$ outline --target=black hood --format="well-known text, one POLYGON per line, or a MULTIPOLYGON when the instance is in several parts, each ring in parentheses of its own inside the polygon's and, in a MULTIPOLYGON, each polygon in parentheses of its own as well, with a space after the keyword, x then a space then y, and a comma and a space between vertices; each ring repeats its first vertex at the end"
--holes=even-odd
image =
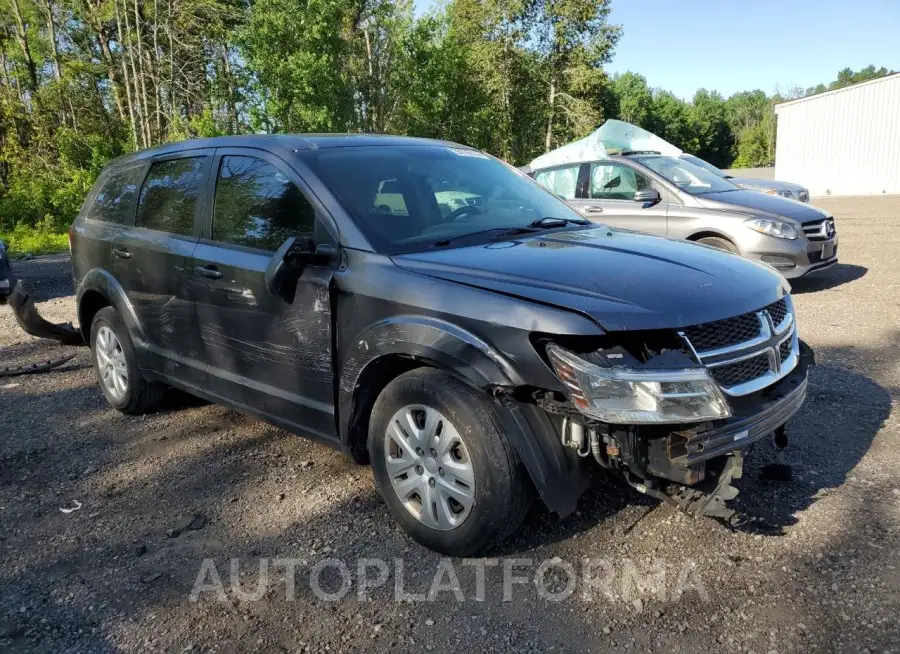
POLYGON ((393 256, 395 264, 410 271, 486 289, 579 312, 592 318, 608 331, 677 328, 725 318, 762 308, 785 294, 786 282, 778 273, 768 267, 707 246, 602 227, 570 230, 474 246, 393 256))
POLYGON ((817 220, 827 217, 832 217, 828 213, 815 208, 809 204, 751 190, 738 190, 703 194, 694 196, 706 207, 716 209, 733 210, 741 210, 746 213, 793 219, 800 223, 817 220), (747 212, 745 208, 752 210, 747 212))

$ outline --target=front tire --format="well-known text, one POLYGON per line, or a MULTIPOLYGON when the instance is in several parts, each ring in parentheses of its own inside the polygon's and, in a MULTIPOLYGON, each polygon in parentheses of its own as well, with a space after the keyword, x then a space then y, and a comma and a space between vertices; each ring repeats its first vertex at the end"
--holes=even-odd
POLYGON ((90 340, 91 353, 98 382, 104 395, 111 406, 126 414, 145 414, 158 407, 162 400, 165 387, 161 383, 145 381, 137 365, 134 348, 125 326, 114 307, 105 307, 97 312, 91 325, 90 340))
POLYGON ((422 545, 445 555, 464 557, 479 553, 507 537, 520 525, 528 506, 527 476, 488 397, 448 374, 434 369, 422 368, 401 375, 388 384, 377 399, 371 414, 368 445, 376 486, 395 518, 409 535, 422 545))
POLYGON ((735 254, 739 254, 738 248, 730 240, 720 237, 706 237, 697 240, 697 242, 703 244, 722 250, 730 252, 735 254))

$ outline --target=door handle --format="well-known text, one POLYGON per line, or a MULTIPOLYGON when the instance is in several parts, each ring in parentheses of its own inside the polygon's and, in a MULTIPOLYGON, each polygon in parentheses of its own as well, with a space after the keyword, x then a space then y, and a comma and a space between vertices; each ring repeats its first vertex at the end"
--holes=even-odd
POLYGON ((603 212, 603 208, 599 206, 595 205, 586 205, 582 208, 584 213, 592 214, 601 213, 603 212))
POLYGON ((131 259, 132 255, 126 248, 122 247, 115 247, 112 252, 114 256, 123 259, 131 259))
POLYGON ((214 266, 196 266, 195 271, 201 276, 214 279, 218 279, 223 277, 223 273, 215 268, 214 266))

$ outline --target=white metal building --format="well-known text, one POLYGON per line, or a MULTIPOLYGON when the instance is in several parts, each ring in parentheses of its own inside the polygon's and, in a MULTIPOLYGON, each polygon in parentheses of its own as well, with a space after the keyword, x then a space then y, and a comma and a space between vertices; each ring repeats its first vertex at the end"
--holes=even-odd
POLYGON ((775 179, 806 185, 812 195, 853 195, 900 194, 900 73, 890 76, 776 105, 777 127, 775 179))

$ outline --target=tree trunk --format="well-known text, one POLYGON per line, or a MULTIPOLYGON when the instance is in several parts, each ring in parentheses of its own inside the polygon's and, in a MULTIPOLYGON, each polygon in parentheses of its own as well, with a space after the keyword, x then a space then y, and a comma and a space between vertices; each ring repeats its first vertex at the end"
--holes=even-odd
POLYGON ((140 74, 138 78, 140 82, 140 93, 143 117, 142 124, 142 129, 145 147, 148 147, 153 143, 150 124, 150 116, 146 85, 146 81, 144 67, 144 60, 145 60, 141 30, 140 13, 138 0, 134 0, 134 8, 135 30, 137 42, 137 55, 140 74))
MULTIPOLYGON (((52 0, 45 0, 45 6, 47 13, 47 26, 50 43, 51 51, 52 68, 54 77, 57 81, 61 80, 61 69, 60 67, 55 24, 53 18, 53 7, 52 0)), ((75 120, 73 114, 73 121, 75 120)))
POLYGON ((128 64, 125 57, 126 49, 130 55, 130 48, 127 48, 126 44, 123 38, 121 15, 119 9, 118 0, 114 0, 118 33, 118 39, 121 49, 123 50, 121 59, 122 61, 123 75, 125 82, 126 95, 134 148, 136 150, 140 147, 138 139, 136 118, 135 103, 132 94, 132 88, 128 64))
POLYGON ((552 147, 556 96, 556 89, 555 78, 551 76, 550 80, 548 104, 549 104, 549 115, 546 135, 545 140, 545 151, 550 151, 552 147))
POLYGON ((223 65, 226 81, 227 103, 228 108, 231 134, 235 134, 238 130, 238 119, 236 105, 234 82, 228 55, 228 45, 224 44, 222 53, 223 65))
POLYGON ((117 111, 122 122, 125 123, 127 119, 122 101, 120 85, 116 70, 116 66, 110 50, 108 40, 103 30, 102 24, 95 27, 97 40, 107 69, 107 77, 109 81, 117 111))
POLYGON ((19 0, 11 0, 11 3, 16 22, 16 26, 15 35, 18 42, 24 58, 29 80, 29 90, 36 91, 38 86, 37 74, 35 64, 33 60, 27 39, 27 33, 19 2, 19 0))

